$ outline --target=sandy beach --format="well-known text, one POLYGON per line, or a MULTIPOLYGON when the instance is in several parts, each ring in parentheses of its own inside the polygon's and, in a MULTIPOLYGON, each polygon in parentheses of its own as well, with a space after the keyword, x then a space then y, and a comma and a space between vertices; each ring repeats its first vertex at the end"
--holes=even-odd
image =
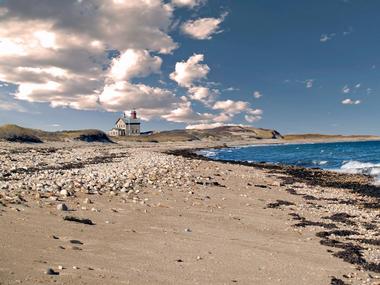
MULTIPOLYGON (((135 143, 101 144, 70 143, 20 144, 0 143, 0 284, 321 284, 380 284, 379 193, 368 177, 330 173, 325 171, 255 164, 247 165, 208 161, 193 155, 183 149, 220 146, 224 143, 135 143)), ((245 142, 233 142, 239 146, 245 142)))

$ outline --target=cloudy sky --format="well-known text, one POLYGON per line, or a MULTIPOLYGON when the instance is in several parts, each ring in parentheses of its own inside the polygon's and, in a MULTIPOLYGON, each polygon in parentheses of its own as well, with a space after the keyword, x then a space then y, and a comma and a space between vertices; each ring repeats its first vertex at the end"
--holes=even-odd
POLYGON ((283 0, 64 0, 0 0, 0 123, 15 123, 24 126, 52 130, 89 128, 110 129, 118 115, 135 107, 143 121, 143 129, 199 128, 229 124, 251 125, 276 129, 283 133, 317 132, 351 134, 379 134, 380 107, 380 33, 376 30, 380 23, 378 15, 380 4, 378 0, 283 0))

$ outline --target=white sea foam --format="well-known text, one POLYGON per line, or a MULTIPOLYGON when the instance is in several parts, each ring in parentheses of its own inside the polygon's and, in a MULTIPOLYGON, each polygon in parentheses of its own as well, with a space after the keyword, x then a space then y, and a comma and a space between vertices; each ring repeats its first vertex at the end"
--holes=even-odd
POLYGON ((362 174, 371 176, 375 178, 375 184, 380 185, 380 163, 376 164, 376 163, 363 162, 357 161, 347 161, 342 165, 339 171, 346 173, 355 174, 362 174))
POLYGON ((198 154, 208 157, 213 157, 217 155, 215 151, 209 150, 202 150, 196 153, 198 153, 198 154))

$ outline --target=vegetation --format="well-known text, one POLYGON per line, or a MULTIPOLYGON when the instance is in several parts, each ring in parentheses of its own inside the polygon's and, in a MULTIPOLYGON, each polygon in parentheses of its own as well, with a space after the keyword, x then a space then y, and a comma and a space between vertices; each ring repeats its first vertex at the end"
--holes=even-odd
POLYGON ((122 140, 142 142, 178 142, 206 140, 208 141, 229 140, 238 140, 261 139, 272 139, 283 138, 276 130, 261 129, 249 127, 237 126, 224 126, 211 129, 199 130, 178 130, 166 131, 158 132, 150 135, 142 136, 138 136, 124 137, 114 138, 117 140, 122 140))
POLYGON ((25 143, 40 143, 44 141, 70 141, 74 140, 88 142, 112 142, 105 133, 99 130, 81 130, 71 131, 49 132, 44 131, 36 129, 31 129, 25 128, 15 125, 4 125, 0 127, 0 141, 16 142, 25 143))

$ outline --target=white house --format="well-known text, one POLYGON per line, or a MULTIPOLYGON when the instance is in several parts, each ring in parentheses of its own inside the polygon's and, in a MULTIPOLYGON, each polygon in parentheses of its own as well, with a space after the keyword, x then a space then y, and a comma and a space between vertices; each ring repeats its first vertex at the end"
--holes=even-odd
POLYGON ((123 116, 118 119, 115 124, 115 127, 113 128, 108 132, 109 136, 129 136, 140 135, 140 125, 141 125, 140 121, 137 117, 137 114, 135 110, 134 110, 130 112, 130 117, 127 117, 124 112, 123 116))

